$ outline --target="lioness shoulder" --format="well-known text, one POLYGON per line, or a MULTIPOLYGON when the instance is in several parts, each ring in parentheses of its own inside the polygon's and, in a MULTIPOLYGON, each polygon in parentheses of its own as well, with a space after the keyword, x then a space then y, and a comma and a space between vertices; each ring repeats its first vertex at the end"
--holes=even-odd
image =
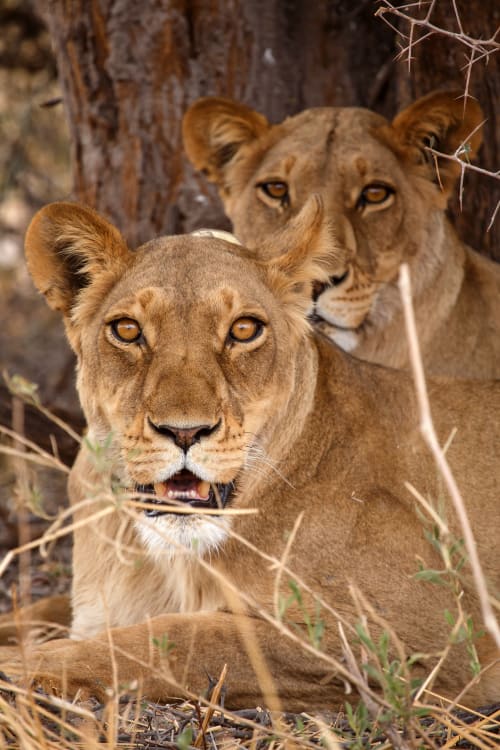
POLYGON ((481 111, 474 99, 465 100, 456 92, 436 92, 415 102, 389 122, 370 110, 348 107, 310 109, 272 126, 264 116, 241 104, 220 98, 206 98, 194 103, 184 118, 184 148, 194 165, 218 185, 222 201, 239 239, 253 246, 295 216, 312 192, 321 194, 339 246, 326 283, 317 283, 314 292, 316 325, 337 344, 357 357, 399 368, 408 364, 400 298, 395 284, 401 262, 410 264, 416 315, 426 368, 429 373, 488 379, 500 376, 500 267, 462 244, 445 214, 446 204, 461 168, 453 159, 435 158, 426 147, 448 154, 461 153, 467 158, 474 158, 481 143, 481 111))

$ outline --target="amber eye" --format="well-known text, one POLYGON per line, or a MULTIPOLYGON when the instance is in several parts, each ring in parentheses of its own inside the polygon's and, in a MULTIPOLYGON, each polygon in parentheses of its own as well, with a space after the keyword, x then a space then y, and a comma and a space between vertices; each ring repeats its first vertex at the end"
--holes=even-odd
POLYGON ((124 343, 133 343, 138 341, 142 334, 142 331, 137 321, 130 318, 121 318, 111 322, 111 329, 115 337, 120 341, 124 343))
POLYGON ((262 331, 264 326, 262 322, 252 317, 243 317, 236 320, 232 325, 229 332, 229 338, 233 341, 246 343, 252 341, 259 336, 262 331))
POLYGON ((271 181, 269 182, 260 183, 259 186, 263 191, 266 195, 274 199, 286 202, 288 201, 288 187, 287 183, 280 181, 271 181))
POLYGON ((374 205, 383 203, 394 193, 393 189, 381 184, 372 184, 364 188, 358 200, 357 206, 361 208, 367 205, 374 205))

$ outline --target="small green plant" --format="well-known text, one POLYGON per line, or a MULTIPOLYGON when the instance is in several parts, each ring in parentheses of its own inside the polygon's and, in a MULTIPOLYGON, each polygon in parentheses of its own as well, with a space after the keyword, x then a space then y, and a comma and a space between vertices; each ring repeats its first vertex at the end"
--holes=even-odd
POLYGON ((416 710, 412 702, 412 694, 421 686, 421 680, 411 676, 412 668, 416 663, 424 661, 425 655, 417 652, 406 658, 394 657, 390 650, 390 639, 387 631, 383 631, 376 642, 371 637, 364 623, 358 622, 355 627, 359 638, 365 648, 370 659, 361 665, 363 670, 367 676, 381 691, 385 700, 391 708, 380 712, 377 718, 379 726, 396 723, 402 720, 404 724, 414 715, 416 710))
POLYGON ((455 600, 457 610, 455 614, 445 608, 443 615, 451 630, 450 637, 450 644, 465 643, 472 675, 477 676, 481 669, 475 644, 476 640, 483 635, 483 631, 476 631, 471 616, 464 611, 462 601, 463 590, 461 577, 463 569, 468 560, 463 539, 452 539, 448 532, 442 532, 437 524, 432 524, 431 528, 424 529, 424 534, 427 540, 440 556, 444 565, 442 569, 428 568, 423 561, 419 561, 419 569, 415 576, 417 580, 426 581, 447 588, 452 594, 455 600))
POLYGON ((465 615, 465 620, 461 622, 457 619, 453 613, 446 609, 444 615, 452 631, 451 639, 452 643, 460 643, 465 642, 470 661, 469 664, 473 675, 477 676, 481 670, 481 666, 474 642, 476 640, 484 635, 484 630, 476 631, 471 617, 465 615))
POLYGON ((303 617, 309 640, 314 647, 318 649, 320 648, 325 628, 324 620, 320 617, 321 605, 317 600, 315 603, 315 611, 314 616, 310 615, 303 600, 302 594, 297 583, 293 580, 289 580, 288 583, 291 593, 288 597, 280 596, 279 603, 278 614, 280 619, 284 619, 286 613, 292 605, 296 604, 303 617))
POLYGON ((45 498, 40 486, 36 483, 36 479, 32 477, 29 477, 23 498, 25 504, 31 513, 38 517, 47 521, 52 521, 55 517, 48 514, 44 507, 45 498))
POLYGON ((160 652, 162 656, 166 656, 176 647, 175 643, 170 641, 167 634, 165 633, 159 638, 153 637, 152 640, 153 644, 157 647, 160 652))
POLYGON ((366 750, 371 732, 371 722, 368 710, 363 702, 359 702, 355 708, 347 701, 345 701, 345 710, 348 723, 350 728, 354 734, 354 738, 353 742, 349 744, 349 750, 366 750))
POLYGON ((193 730, 191 725, 187 725, 178 736, 176 741, 176 745, 179 750, 188 750, 192 743, 193 737, 193 730))
POLYGON ((111 499, 120 507, 124 500, 128 497, 118 477, 114 474, 115 464, 115 459, 113 445, 113 434, 109 433, 103 441, 91 441, 87 436, 82 440, 87 449, 88 449, 92 463, 101 481, 93 486, 93 494, 100 495, 104 492, 111 499))
POLYGON ((112 433, 109 433, 103 441, 91 441, 88 436, 84 437, 83 441, 90 454, 96 469, 103 471, 109 471, 110 461, 110 451, 112 446, 113 438, 112 433))

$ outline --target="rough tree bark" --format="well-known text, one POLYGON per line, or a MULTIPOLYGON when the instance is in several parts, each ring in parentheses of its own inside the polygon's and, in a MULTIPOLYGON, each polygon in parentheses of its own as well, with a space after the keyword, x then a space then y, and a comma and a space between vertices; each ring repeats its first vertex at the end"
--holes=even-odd
MULTIPOLYGON (((405 61, 394 61, 402 38, 373 13, 381 6, 373 0, 252 0, 110 0, 39 0, 52 35, 70 127, 73 153, 74 196, 103 212, 119 226, 133 245, 160 233, 187 231, 198 225, 226 225, 215 193, 187 165, 182 153, 180 126, 183 110, 200 95, 223 95, 247 102, 275 121, 311 105, 367 105, 389 116, 416 97, 442 85, 464 85, 464 47, 437 34, 414 48, 410 72, 405 61)), ((474 246, 493 256, 497 227, 484 236, 495 202, 492 181, 470 175, 463 213, 457 217, 463 236, 474 246)), ((481 164, 493 170, 497 155, 493 137, 498 100, 498 63, 490 58, 488 69, 483 60, 473 67, 471 90, 484 107, 488 120, 481 164)), ((465 30, 477 37, 491 36, 500 12, 496 0, 458 0, 457 5, 465 30)), ((438 0, 434 21, 446 28, 456 28, 451 0, 438 0)), ((391 17, 392 22, 404 30, 404 22, 391 17)))

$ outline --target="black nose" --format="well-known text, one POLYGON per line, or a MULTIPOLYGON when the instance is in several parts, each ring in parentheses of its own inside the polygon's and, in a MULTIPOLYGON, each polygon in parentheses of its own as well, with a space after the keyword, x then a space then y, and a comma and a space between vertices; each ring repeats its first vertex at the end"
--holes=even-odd
POLYGON ((166 424, 156 424, 149 418, 149 423, 154 430, 160 434, 172 439, 175 444, 185 452, 195 443, 200 441, 201 438, 208 436, 214 432, 220 425, 220 420, 213 425, 208 425, 204 424, 188 428, 182 428, 166 424))

